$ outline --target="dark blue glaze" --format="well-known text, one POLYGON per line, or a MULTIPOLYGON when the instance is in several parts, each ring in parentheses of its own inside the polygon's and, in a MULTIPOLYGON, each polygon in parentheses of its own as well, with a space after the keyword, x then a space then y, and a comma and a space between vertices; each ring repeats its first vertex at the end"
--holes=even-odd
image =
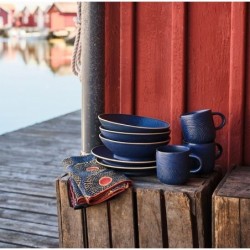
POLYGON ((167 145, 169 141, 165 141, 153 143, 132 143, 122 142, 110 140, 105 138, 100 134, 100 138, 104 145, 113 153, 115 158, 125 160, 154 160, 155 158, 155 154, 156 148, 163 145, 167 145))
POLYGON ((114 154, 107 148, 103 145, 99 145, 101 146, 94 147, 91 151, 92 154, 99 159, 106 160, 118 163, 133 164, 140 164, 155 163, 155 159, 147 160, 140 159, 138 160, 123 160, 115 158, 114 159, 114 154))
POLYGON ((224 126, 226 121, 225 116, 221 113, 217 112, 213 112, 208 109, 204 109, 206 110, 201 110, 188 113, 181 115, 180 119, 183 137, 183 138, 186 142, 197 143, 209 143, 214 141, 216 136, 216 130, 220 129, 224 126), (213 117, 213 116, 217 115, 221 117, 221 124, 216 127, 215 128, 213 117))
POLYGON ((148 132, 152 133, 157 132, 155 133, 161 132, 168 131, 170 127, 169 123, 168 123, 164 121, 152 118, 140 116, 123 114, 102 114, 98 116, 98 118, 103 128, 110 130, 123 132, 140 133, 148 133, 148 132))
MULTIPOLYGON (((199 144, 189 143, 184 141, 183 144, 184 145, 190 148, 191 152, 201 158, 203 163, 202 166, 202 167, 198 173, 207 174, 212 172, 214 168, 215 164, 215 160, 219 158, 222 154, 223 150, 222 146, 218 143, 211 142, 213 143, 199 144)), ((197 163, 196 161, 192 161, 192 168, 197 168, 197 163)))
POLYGON ((101 127, 100 126, 100 130, 103 136, 108 139, 113 140, 124 142, 157 142, 167 140, 171 139, 170 138, 170 130, 166 132, 152 133, 133 133, 114 131, 105 129, 101 127))
POLYGON ((102 163, 112 166, 122 167, 129 168, 141 168, 154 167, 156 166, 156 162, 152 163, 135 164, 128 163, 124 163, 114 162, 106 160, 101 160, 102 163))
POLYGON ((188 147, 179 145, 170 145, 166 146, 159 147, 156 151, 157 176, 161 182, 166 184, 175 185, 179 185, 184 184, 188 180, 190 173, 194 173, 200 170, 202 166, 202 162, 200 158, 195 155, 193 155, 188 147), (191 163, 190 158, 196 158, 199 162, 199 167, 195 170, 191 170, 191 163))
POLYGON ((103 165, 102 164, 104 163, 103 167, 104 166, 120 173, 124 174, 128 176, 135 176, 139 177, 151 175, 154 175, 156 171, 156 167, 153 168, 151 167, 147 169, 146 166, 144 169, 143 166, 140 170, 140 168, 125 168, 127 167, 115 168, 118 166, 114 166, 110 164, 108 164, 102 160, 98 160, 99 164, 103 165))

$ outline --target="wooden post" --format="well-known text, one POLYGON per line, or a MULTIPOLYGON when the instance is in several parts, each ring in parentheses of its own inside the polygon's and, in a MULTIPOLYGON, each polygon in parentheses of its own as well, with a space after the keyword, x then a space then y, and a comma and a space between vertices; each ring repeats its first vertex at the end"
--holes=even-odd
POLYGON ((99 136, 99 128, 98 115, 104 112, 104 49, 105 39, 104 32, 105 28, 104 15, 104 3, 94 2, 82 2, 81 28, 82 27, 81 33, 82 37, 81 41, 82 45, 81 47, 82 59, 81 63, 82 69, 81 68, 82 91, 82 125, 81 129, 82 135, 82 153, 90 153, 92 148, 100 143, 99 136))

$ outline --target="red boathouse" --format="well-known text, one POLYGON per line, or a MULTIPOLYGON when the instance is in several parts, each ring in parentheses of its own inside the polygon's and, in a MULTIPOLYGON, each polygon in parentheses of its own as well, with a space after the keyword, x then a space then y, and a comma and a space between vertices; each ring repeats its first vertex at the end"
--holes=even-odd
POLYGON ((56 2, 48 9, 47 14, 46 26, 52 31, 62 30, 66 28, 75 28, 75 24, 73 18, 76 17, 77 5, 76 3, 62 3, 56 2))
POLYGON ((250 164, 250 73, 249 69, 250 55, 250 26, 246 24, 250 17, 250 3, 195 3, 173 3, 169 2, 159 3, 144 3, 140 2, 120 3, 106 3, 105 36, 105 71, 105 111, 127 113, 149 116, 165 120, 171 123, 172 144, 181 143, 181 134, 179 117, 184 112, 207 108, 224 113, 227 119, 227 124, 223 129, 218 131, 216 141, 223 145, 224 152, 218 162, 225 169, 230 168, 235 164, 250 164))

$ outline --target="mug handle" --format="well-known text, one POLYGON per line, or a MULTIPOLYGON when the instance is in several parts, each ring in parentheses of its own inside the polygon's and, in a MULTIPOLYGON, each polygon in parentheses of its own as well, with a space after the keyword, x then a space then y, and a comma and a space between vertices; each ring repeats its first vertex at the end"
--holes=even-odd
POLYGON ((189 157, 194 158, 199 161, 200 164, 198 168, 193 170, 190 170, 190 173, 196 173, 200 171, 202 167, 202 162, 201 158, 193 154, 190 154, 189 157))
POLYGON ((221 124, 216 127, 215 126, 215 130, 218 130, 224 127, 226 122, 226 118, 225 117, 222 113, 218 112, 212 112, 213 117, 215 115, 217 115, 221 117, 221 124))
POLYGON ((215 156, 215 159, 221 158, 219 157, 221 156, 223 152, 223 148, 222 147, 219 143, 215 143, 216 146, 218 151, 215 156))

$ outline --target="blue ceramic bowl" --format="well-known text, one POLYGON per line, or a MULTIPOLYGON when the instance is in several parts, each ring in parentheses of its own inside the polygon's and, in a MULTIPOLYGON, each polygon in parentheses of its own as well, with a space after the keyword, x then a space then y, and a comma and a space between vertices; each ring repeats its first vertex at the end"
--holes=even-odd
POLYGON ((155 133, 164 132, 168 131, 170 127, 169 123, 157 119, 146 117, 133 115, 121 114, 102 114, 98 116, 98 118, 103 128, 106 129, 114 131, 124 132, 135 133, 155 133))
POLYGON ((150 160, 155 159, 156 149, 160 146, 169 144, 169 140, 161 141, 160 142, 142 143, 122 142, 108 139, 102 136, 104 135, 100 134, 99 136, 104 145, 114 154, 114 158, 116 158, 122 160, 150 160))
POLYGON ((156 142, 168 140, 170 139, 170 130, 166 131, 168 132, 150 133, 133 133, 114 131, 105 129, 101 127, 100 126, 100 130, 103 136, 108 139, 117 141, 126 142, 156 142))

